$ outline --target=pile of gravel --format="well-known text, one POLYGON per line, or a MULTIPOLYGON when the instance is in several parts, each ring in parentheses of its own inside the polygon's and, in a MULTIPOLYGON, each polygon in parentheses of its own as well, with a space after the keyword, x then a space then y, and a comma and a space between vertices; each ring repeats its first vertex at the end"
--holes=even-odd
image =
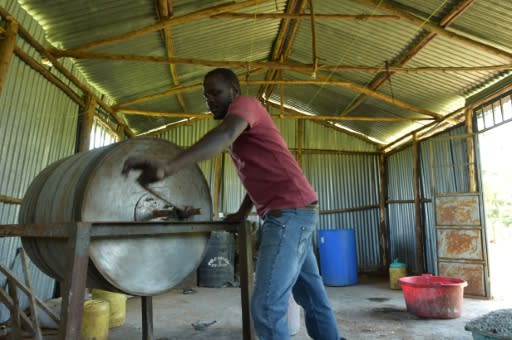
POLYGON ((469 322, 465 326, 465 330, 471 331, 474 333, 486 336, 492 339, 512 339, 512 309, 502 309, 491 312, 469 322))

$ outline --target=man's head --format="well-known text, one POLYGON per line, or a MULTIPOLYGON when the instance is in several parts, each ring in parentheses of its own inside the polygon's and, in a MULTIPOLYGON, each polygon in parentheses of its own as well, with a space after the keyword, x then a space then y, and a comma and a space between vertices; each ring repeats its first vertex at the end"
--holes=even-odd
POLYGON ((207 73, 204 78, 203 87, 204 95, 209 108, 213 114, 215 119, 223 119, 225 116, 230 105, 234 98, 240 95, 240 86, 238 78, 231 70, 223 68, 217 68, 207 73))

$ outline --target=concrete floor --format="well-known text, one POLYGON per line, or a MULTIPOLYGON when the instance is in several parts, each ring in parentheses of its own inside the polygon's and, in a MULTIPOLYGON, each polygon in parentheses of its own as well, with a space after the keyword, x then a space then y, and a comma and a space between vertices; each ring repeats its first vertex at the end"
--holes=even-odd
MULTIPOLYGON (((463 304, 463 311, 460 318, 447 320, 420 319, 406 312, 405 302, 401 291, 389 289, 387 278, 380 278, 361 276, 358 285, 342 287, 328 287, 327 290, 337 318, 339 328, 346 339, 472 339, 472 333, 464 330, 465 324, 471 320, 494 310, 512 307, 512 299, 484 300, 465 298, 463 304)), ((153 298, 154 330, 155 339, 163 340, 194 339, 207 339, 238 340, 242 339, 240 296, 240 288, 212 288, 194 287, 195 293, 185 295, 182 289, 175 289, 153 298), (206 324, 216 322, 202 330, 196 330, 192 324, 206 324)), ((109 340, 130 340, 141 339, 141 317, 140 298, 128 298, 126 321, 124 325, 110 330, 109 340)), ((310 339, 307 335, 302 319, 299 333, 294 336, 294 340, 310 339)))

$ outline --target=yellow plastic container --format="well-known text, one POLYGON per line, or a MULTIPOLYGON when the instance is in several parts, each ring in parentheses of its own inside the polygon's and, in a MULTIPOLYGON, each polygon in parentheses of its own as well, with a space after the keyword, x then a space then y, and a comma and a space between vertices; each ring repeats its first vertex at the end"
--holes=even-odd
POLYGON ((406 264, 402 263, 395 259, 390 265, 389 270, 390 288, 393 289, 401 289, 401 287, 398 280, 403 277, 407 276, 407 271, 406 264))
POLYGON ((110 310, 109 303, 103 300, 96 300, 92 299, 84 302, 82 322, 80 334, 80 340, 107 340, 109 331, 109 316, 110 310))
POLYGON ((109 328, 117 327, 123 325, 126 320, 126 306, 127 296, 124 294, 111 292, 103 290, 97 289, 92 289, 92 299, 105 300, 110 304, 110 317, 109 328))

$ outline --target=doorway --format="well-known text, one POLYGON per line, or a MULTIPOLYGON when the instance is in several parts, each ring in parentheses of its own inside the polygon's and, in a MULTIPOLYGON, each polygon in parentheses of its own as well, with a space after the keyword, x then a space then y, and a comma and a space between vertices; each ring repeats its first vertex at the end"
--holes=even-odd
POLYGON ((512 303, 512 289, 509 285, 512 281, 512 271, 510 271, 510 254, 512 247, 512 189, 512 159, 510 152, 512 129, 512 121, 487 130, 478 135, 482 186, 483 197, 484 201, 489 262, 490 284, 490 291, 493 299, 500 300, 505 300, 512 303))

